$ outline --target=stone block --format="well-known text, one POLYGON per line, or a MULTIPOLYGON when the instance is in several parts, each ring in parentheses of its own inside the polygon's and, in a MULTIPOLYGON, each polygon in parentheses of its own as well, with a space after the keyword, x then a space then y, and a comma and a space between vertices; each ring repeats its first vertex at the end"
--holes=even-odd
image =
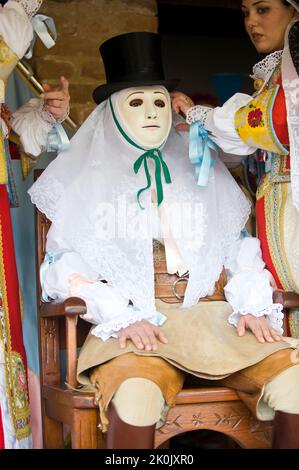
POLYGON ((48 57, 47 59, 41 58, 37 61, 35 65, 36 75, 38 79, 58 79, 61 75, 65 76, 68 80, 72 80, 73 77, 76 76, 76 64, 74 64, 69 61, 68 62, 62 58, 58 59, 55 57, 48 57))
POLYGON ((104 81, 105 79, 105 73, 103 67, 102 61, 98 60, 97 61, 92 59, 85 62, 82 66, 81 77, 86 77, 93 78, 99 81, 104 81))

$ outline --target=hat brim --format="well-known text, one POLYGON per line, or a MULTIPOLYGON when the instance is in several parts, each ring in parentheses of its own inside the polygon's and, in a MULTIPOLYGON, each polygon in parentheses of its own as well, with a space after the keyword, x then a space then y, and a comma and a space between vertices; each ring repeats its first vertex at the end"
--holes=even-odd
POLYGON ((101 85, 94 90, 92 96, 97 105, 109 98, 109 96, 115 92, 128 88, 142 86, 147 86, 160 85, 165 87, 169 91, 173 91, 179 83, 181 81, 178 79, 170 79, 172 80, 160 81, 147 81, 141 82, 143 81, 137 82, 121 82, 101 85))

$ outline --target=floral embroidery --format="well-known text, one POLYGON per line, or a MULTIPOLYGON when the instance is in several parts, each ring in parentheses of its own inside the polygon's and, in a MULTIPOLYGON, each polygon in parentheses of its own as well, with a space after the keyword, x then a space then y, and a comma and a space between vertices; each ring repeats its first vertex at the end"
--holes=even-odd
POLYGON ((249 112, 248 117, 248 123, 251 127, 256 128, 254 127, 259 127, 264 125, 263 118, 263 113, 260 107, 249 112))
POLYGON ((288 154, 288 152, 280 143, 274 131, 271 112, 273 104, 280 86, 277 85, 265 90, 250 101, 251 102, 238 110, 235 114, 235 128, 240 138, 248 145, 260 149, 266 150, 273 153, 282 155, 284 154, 288 154))
POLYGON ((20 403, 26 402, 27 393, 26 380, 26 376, 24 366, 22 361, 21 358, 17 357, 15 362, 15 368, 14 385, 16 392, 16 396, 17 396, 20 403))
POLYGON ((0 221, 0 341, 2 344, 6 386, 6 392, 9 410, 9 414, 13 428, 15 438, 19 440, 27 438, 31 435, 31 431, 30 410, 28 394, 27 382, 26 365, 22 356, 19 352, 13 350, 11 342, 11 330, 9 306, 8 302, 7 293, 6 276, 4 263, 3 240, 2 226, 0 221))

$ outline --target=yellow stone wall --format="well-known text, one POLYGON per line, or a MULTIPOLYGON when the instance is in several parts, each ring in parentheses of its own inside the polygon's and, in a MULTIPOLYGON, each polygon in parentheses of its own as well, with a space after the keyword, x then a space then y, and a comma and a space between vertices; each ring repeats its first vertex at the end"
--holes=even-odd
POLYGON ((128 32, 141 31, 157 32, 157 9, 156 0, 45 0, 39 12, 50 16, 54 19, 58 34, 56 45, 49 50, 37 39, 33 57, 30 61, 36 76, 41 81, 46 81, 52 85, 56 85, 60 75, 64 75, 70 82, 71 104, 71 116, 77 124, 81 124, 95 107, 92 97, 92 92, 96 86, 105 82, 105 76, 102 61, 99 54, 99 45, 112 36, 128 32))

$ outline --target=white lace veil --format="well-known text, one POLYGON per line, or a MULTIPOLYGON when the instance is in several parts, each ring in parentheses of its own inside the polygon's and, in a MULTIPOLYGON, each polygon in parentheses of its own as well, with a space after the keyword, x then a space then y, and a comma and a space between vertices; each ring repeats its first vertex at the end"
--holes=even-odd
MULTIPOLYGON (((286 31, 284 48, 282 56, 282 79, 283 87, 286 99, 287 119, 290 146, 291 170, 291 183, 293 203, 297 210, 299 211, 299 78, 291 56, 289 44, 289 34, 292 27, 296 21, 293 21, 288 27, 286 31)), ((294 4, 294 7, 299 11, 299 6, 294 4)))
MULTIPOLYGON (((146 179, 143 169, 134 175, 133 164, 143 152, 127 142, 116 127, 108 100, 98 106, 73 137, 69 149, 61 154, 49 165, 29 191, 32 201, 55 225, 60 235, 76 251, 104 278, 118 289, 126 298, 130 298, 138 308, 154 310, 154 282, 152 240, 155 230, 151 207, 151 191, 146 189, 139 199, 145 209, 141 209, 136 198, 137 191, 146 186, 146 179)), ((189 279, 183 306, 192 306, 202 297, 211 293, 224 265, 225 258, 246 222, 250 211, 249 203, 230 174, 221 161, 212 170, 208 187, 202 188, 196 185, 194 168, 188 158, 188 133, 178 133, 172 125, 168 139, 162 150, 163 158, 170 172, 172 183, 167 185, 163 179, 164 205, 172 235, 189 270, 189 279)), ((110 97, 115 113, 118 92, 110 97)))

